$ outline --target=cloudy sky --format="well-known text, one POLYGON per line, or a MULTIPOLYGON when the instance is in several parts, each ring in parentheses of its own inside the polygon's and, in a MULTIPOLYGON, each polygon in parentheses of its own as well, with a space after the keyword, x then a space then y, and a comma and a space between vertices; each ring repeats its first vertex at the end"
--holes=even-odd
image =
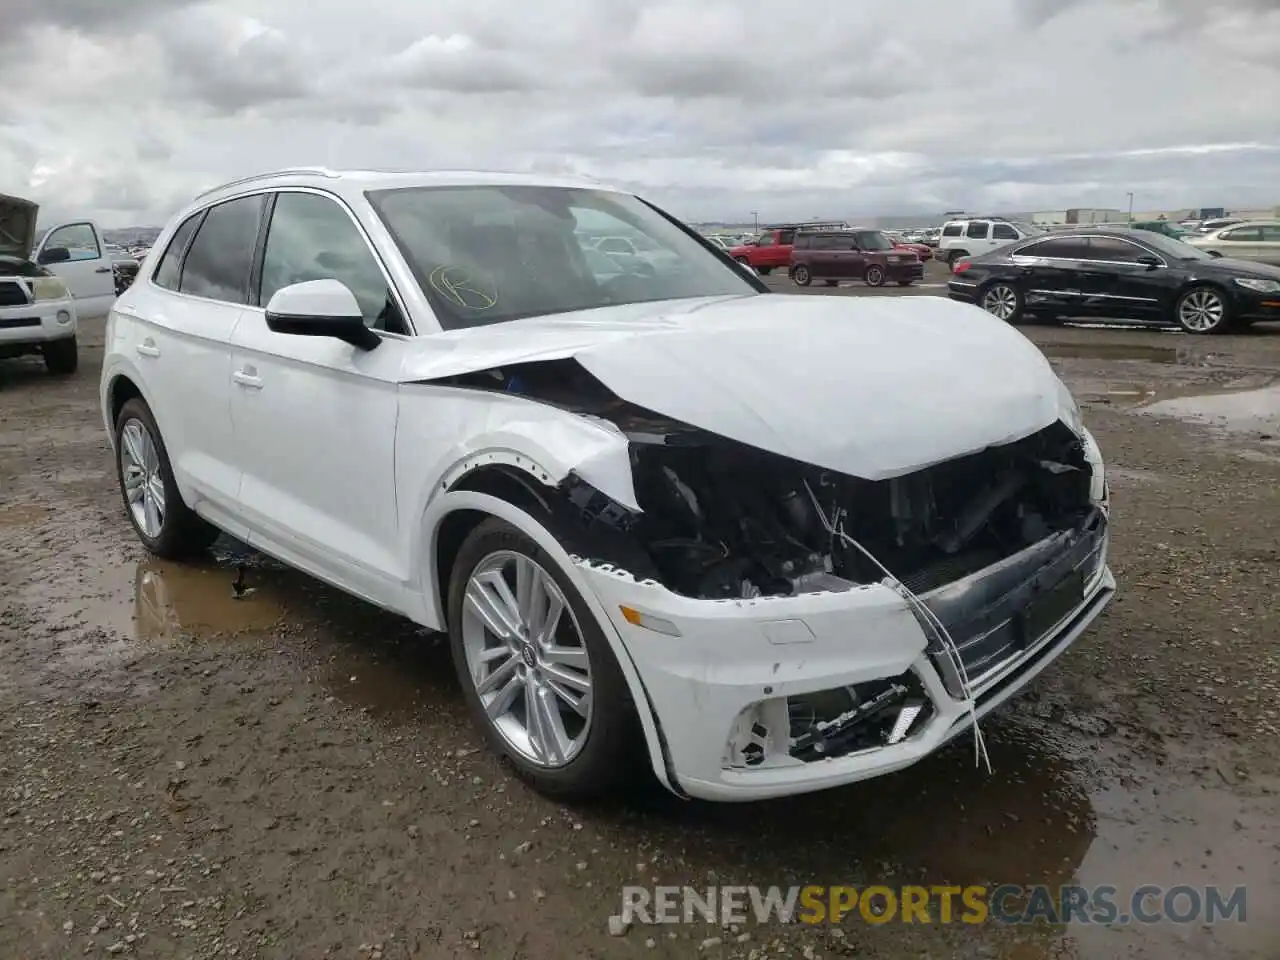
POLYGON ((1081 206, 1125 207, 1131 189, 1139 210, 1198 205, 1254 206, 1280 204, 1280 0, 806 0, 539 0, 4 0, 6 28, 0 35, 0 191, 38 199, 46 216, 92 215, 107 225, 157 224, 200 189, 239 175, 282 166, 467 167, 581 172, 630 186, 691 220, 867 215, 965 209, 1037 210, 1081 206))

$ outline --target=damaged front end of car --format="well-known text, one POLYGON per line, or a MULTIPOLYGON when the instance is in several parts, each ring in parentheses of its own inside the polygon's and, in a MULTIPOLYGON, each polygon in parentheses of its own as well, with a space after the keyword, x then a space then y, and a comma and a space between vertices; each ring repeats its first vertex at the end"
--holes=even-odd
POLYGON ((1024 438, 896 476, 872 481, 831 471, 717 435, 623 401, 571 359, 521 364, 452 378, 452 385, 513 393, 615 425, 628 439, 637 511, 623 506, 573 473, 559 484, 568 515, 580 531, 610 534, 580 541, 604 545, 580 563, 598 575, 611 617, 634 639, 628 643, 647 686, 664 685, 656 699, 687 706, 679 722, 724 724, 706 736, 719 745, 715 773, 707 772, 708 756, 675 763, 711 797, 731 793, 735 775, 900 750, 900 757, 837 775, 844 781, 902 766, 965 728, 986 696, 993 706, 1056 655, 1063 632, 1099 590, 1106 560, 1107 512, 1100 460, 1088 432, 1059 420, 1024 438))

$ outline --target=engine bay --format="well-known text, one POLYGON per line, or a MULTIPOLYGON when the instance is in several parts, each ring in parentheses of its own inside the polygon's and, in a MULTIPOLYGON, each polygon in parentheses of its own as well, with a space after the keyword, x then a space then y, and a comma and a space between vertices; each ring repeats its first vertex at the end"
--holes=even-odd
POLYGON ((525 364, 505 371, 487 371, 454 380, 455 384, 521 394, 571 411, 607 418, 629 437, 635 490, 642 514, 625 510, 576 479, 567 491, 582 516, 614 527, 645 552, 665 587, 689 597, 719 599, 782 596, 850 589, 853 585, 883 580, 885 570, 917 593, 960 579, 1052 535, 1082 525, 1093 510, 1089 495, 1091 474, 1080 440, 1060 422, 1021 440, 959 458, 895 479, 874 481, 833 473, 678 423, 621 401, 572 360, 525 364))

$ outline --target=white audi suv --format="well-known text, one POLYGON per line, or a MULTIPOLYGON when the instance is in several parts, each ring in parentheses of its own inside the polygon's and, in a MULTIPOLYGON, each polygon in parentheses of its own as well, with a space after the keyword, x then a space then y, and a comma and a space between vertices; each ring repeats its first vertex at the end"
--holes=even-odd
POLYGON ((1107 559, 1109 505, 1102 460, 1071 396, 1034 344, 981 309, 940 298, 844 298, 777 295, 682 223, 638 197, 593 183, 490 173, 396 173, 299 169, 234 181, 200 196, 165 228, 138 279, 117 300, 109 318, 100 397, 127 514, 144 545, 164 558, 200 553, 221 531, 365 600, 448 634, 460 682, 478 726, 521 775, 552 795, 594 794, 645 767, 680 796, 746 801, 816 790, 889 772, 915 762, 977 725, 1078 638, 1114 595, 1107 559), (591 256, 586 237, 620 236, 665 253, 639 267, 591 256))

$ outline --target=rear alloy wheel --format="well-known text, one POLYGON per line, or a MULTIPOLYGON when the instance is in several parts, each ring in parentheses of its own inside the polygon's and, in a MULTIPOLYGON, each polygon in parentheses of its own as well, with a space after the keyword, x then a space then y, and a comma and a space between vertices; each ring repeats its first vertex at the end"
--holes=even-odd
POLYGON ((809 269, 805 266, 801 265, 794 268, 792 272, 792 278, 795 283, 800 286, 809 286, 812 279, 809 269))
POLYGON ((885 281, 885 272, 880 266, 872 265, 867 269, 864 280, 867 285, 873 287, 878 287, 883 285, 885 281))
POLYGON ((607 792, 643 765, 643 749, 637 741, 638 723, 628 687, 608 642, 585 601, 559 565, 527 535, 502 520, 491 518, 478 525, 465 540, 450 572, 448 626, 453 659, 471 713, 490 741, 534 787, 556 796, 588 796, 607 792))
POLYGON ((986 289, 981 296, 980 305, 989 313, 996 317, 1009 323, 1015 323, 1020 318, 1023 308, 1022 296, 1016 288, 1006 283, 996 283, 986 289))
POLYGON ((129 518, 139 538, 151 553, 170 559, 178 559, 195 555, 208 548, 220 532, 187 507, 176 484, 167 453, 150 409, 141 398, 132 398, 123 405, 116 422, 116 445, 118 480, 129 518))
POLYGON ((1175 309, 1175 315, 1178 323, 1186 332, 1194 334, 1213 334, 1225 331, 1230 324, 1230 307, 1225 297, 1216 289, 1206 286, 1199 286, 1187 291, 1179 300, 1175 309))

